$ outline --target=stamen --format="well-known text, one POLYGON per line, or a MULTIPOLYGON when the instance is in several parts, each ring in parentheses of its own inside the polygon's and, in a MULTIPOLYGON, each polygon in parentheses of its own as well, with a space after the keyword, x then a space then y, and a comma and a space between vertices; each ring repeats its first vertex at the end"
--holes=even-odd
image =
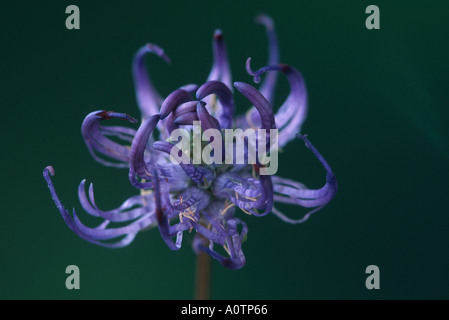
POLYGON ((181 223, 183 223, 183 217, 185 217, 193 221, 193 222, 197 222, 197 221, 194 217, 196 210, 191 210, 193 209, 189 208, 188 209, 184 211, 179 213, 179 218, 181 223))
MULTIPOLYGON (((245 196, 246 195, 241 195, 242 197, 252 201, 257 201, 257 198, 253 197, 245 196)), ((260 197, 261 194, 258 194, 257 197, 260 197)))
POLYGON ((256 197, 251 197, 240 194, 236 191, 235 190, 236 196, 237 201, 238 199, 238 195, 239 195, 244 198, 252 201, 257 201, 257 198, 261 196, 261 194, 256 195, 256 197))
POLYGON ((228 254, 230 257, 231 255, 231 254, 226 244, 224 244, 223 247, 228 254))
POLYGON ((233 203, 232 203, 228 205, 219 213, 222 215, 224 215, 228 209, 236 205, 233 203))

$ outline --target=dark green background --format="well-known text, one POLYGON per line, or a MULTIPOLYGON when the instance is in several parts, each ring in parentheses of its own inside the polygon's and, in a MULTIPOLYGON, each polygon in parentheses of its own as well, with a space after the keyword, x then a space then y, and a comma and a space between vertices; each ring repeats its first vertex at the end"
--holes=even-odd
MULTIPOLYGON (((449 223, 447 200, 449 195, 448 64, 449 51, 448 2, 444 1, 257 1, 116 1, 8 1, 0 4, 1 38, 2 182, 0 292, 1 299, 120 299, 189 299, 193 297, 195 259, 188 235, 181 251, 169 251, 156 229, 141 233, 129 247, 113 250, 97 247, 78 238, 64 223, 53 203, 42 175, 45 166, 53 165, 56 171, 54 180, 58 193, 67 208, 75 207, 84 218, 77 196, 78 183, 84 178, 95 185, 98 206, 111 210, 136 191, 128 183, 127 171, 103 167, 90 157, 80 133, 82 119, 94 109, 111 109, 139 117, 130 70, 133 53, 146 42, 161 45, 173 60, 170 67, 153 57, 148 60, 154 81, 163 96, 185 83, 203 83, 211 67, 211 39, 215 28, 221 28, 225 35, 235 81, 253 82, 244 69, 245 58, 252 56, 254 68, 264 65, 267 58, 265 32, 252 21, 258 12, 265 12, 275 19, 280 42, 281 60, 301 70, 307 82, 310 99, 310 111, 303 130, 324 155, 336 173, 340 188, 337 197, 304 225, 288 225, 274 217, 256 218, 239 213, 249 225, 248 241, 243 244, 248 264, 239 271, 226 270, 214 261, 212 299, 447 299, 449 295, 449 223), (79 265, 81 272, 81 290, 68 291, 65 287, 65 267, 71 264, 79 265), (81 12, 81 30, 66 30, 65 7, 77 3, 81 12), (378 4, 381 15, 381 30, 367 30, 365 9, 368 4, 378 4), (372 264, 379 265, 381 290, 365 289, 365 268, 372 264)), ((299 140, 289 144, 280 158, 279 174, 318 187, 324 183, 324 171, 299 140)), ((278 107, 288 92, 287 82, 282 78, 276 102, 278 107)), ((290 216, 299 216, 303 211, 300 207, 280 206, 290 216)), ((245 111, 248 105, 239 95, 237 100, 239 111, 245 111)))

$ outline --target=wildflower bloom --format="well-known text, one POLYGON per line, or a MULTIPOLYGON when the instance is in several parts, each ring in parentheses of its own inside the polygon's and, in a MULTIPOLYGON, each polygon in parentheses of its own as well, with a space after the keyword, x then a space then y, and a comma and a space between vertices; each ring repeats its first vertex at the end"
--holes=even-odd
POLYGON ((296 69, 288 65, 279 64, 278 46, 273 24, 269 17, 261 15, 257 21, 266 27, 269 43, 269 61, 267 66, 255 71, 251 70, 251 59, 247 60, 246 69, 257 84, 264 73, 265 77, 258 90, 251 85, 241 82, 232 83, 224 39, 220 30, 216 31, 213 38, 213 65, 206 82, 200 86, 191 84, 178 88, 163 99, 156 90, 148 74, 145 57, 149 54, 154 54, 169 63, 169 58, 159 46, 148 44, 139 49, 135 55, 132 68, 136 91, 136 96, 143 120, 137 130, 121 126, 103 126, 105 120, 122 119, 134 124, 139 122, 128 114, 101 110, 95 111, 87 115, 82 125, 82 134, 88 149, 96 161, 110 167, 129 168, 129 182, 141 192, 131 197, 115 210, 103 211, 96 206, 92 183, 86 191, 85 180, 80 183, 78 193, 82 207, 90 215, 101 218, 103 222, 93 229, 83 224, 75 211, 71 214, 62 204, 56 193, 51 177, 55 172, 51 166, 44 168, 44 175, 54 201, 68 227, 86 241, 106 247, 116 248, 128 245, 141 230, 157 225, 163 239, 171 250, 181 249, 184 232, 196 230, 193 245, 195 252, 204 251, 230 269, 239 269, 246 263, 241 244, 247 239, 248 227, 236 214, 236 207, 253 216, 260 217, 272 213, 286 222, 294 224, 303 222, 332 199, 337 191, 336 179, 329 165, 305 135, 298 134, 307 114, 307 95, 304 80, 296 69), (178 128, 192 128, 193 121, 201 121, 202 130, 210 129, 253 128, 278 129, 278 143, 281 148, 294 139, 301 139, 317 158, 326 170, 326 184, 320 189, 308 189, 302 184, 282 177, 259 174, 260 164, 218 165, 193 164, 187 159, 178 165, 168 160, 173 150, 185 158, 184 152, 168 141, 171 132, 178 128), (278 72, 284 74, 290 85, 290 94, 274 114, 272 106, 278 72), (290 219, 274 207, 274 202, 281 202, 313 209, 299 219, 290 219), (234 117, 234 88, 253 105, 246 114, 234 117))

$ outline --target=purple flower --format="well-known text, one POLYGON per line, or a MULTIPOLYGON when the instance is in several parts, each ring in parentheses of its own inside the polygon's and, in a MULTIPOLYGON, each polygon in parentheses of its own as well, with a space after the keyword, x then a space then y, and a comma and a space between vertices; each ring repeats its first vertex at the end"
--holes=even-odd
POLYGON ((129 198, 119 207, 113 210, 103 211, 96 206, 92 183, 86 193, 85 180, 80 183, 78 193, 82 207, 88 214, 103 219, 94 229, 83 224, 75 211, 71 214, 61 203, 50 177, 55 173, 51 166, 44 168, 44 175, 54 201, 68 227, 83 239, 102 246, 114 248, 125 246, 132 242, 138 231, 157 225, 163 239, 171 250, 180 250, 185 231, 195 230, 193 245, 195 252, 204 251, 230 269, 239 269, 246 263, 241 244, 247 239, 248 226, 238 217, 237 208, 250 215, 260 217, 272 213, 284 221, 293 224, 304 222, 333 198, 337 190, 336 179, 329 165, 305 135, 299 134, 307 112, 307 93, 303 78, 296 69, 288 65, 279 64, 278 46, 272 19, 261 14, 257 21, 266 27, 269 43, 269 65, 256 71, 251 70, 251 59, 247 60, 246 68, 257 84, 264 73, 265 77, 258 90, 248 84, 241 82, 232 83, 224 39, 221 31, 216 31, 213 38, 213 65, 206 82, 201 85, 188 84, 174 91, 164 99, 158 94, 147 72, 145 57, 149 54, 154 54, 169 63, 169 58, 160 47, 149 43, 137 51, 132 66, 137 101, 141 112, 142 122, 137 130, 121 126, 103 126, 104 120, 122 119, 135 124, 137 120, 127 114, 100 110, 89 113, 82 124, 82 133, 89 151, 95 160, 107 166, 129 169, 129 182, 141 192, 129 198), (168 141, 171 132, 178 128, 191 128, 194 121, 201 121, 202 129, 260 128, 267 129, 278 129, 278 143, 281 148, 291 141, 298 138, 312 151, 327 172, 325 185, 319 189, 309 189, 300 183, 276 176, 259 175, 260 164, 217 165, 193 164, 175 145, 168 141), (290 85, 290 94, 275 114, 272 106, 277 77, 280 72, 286 77, 290 85), (293 204, 312 209, 300 219, 290 219, 274 207, 274 202, 293 204), (234 116, 234 88, 254 106, 244 115, 234 116), (174 150, 186 160, 178 164, 169 161, 170 153, 174 150))

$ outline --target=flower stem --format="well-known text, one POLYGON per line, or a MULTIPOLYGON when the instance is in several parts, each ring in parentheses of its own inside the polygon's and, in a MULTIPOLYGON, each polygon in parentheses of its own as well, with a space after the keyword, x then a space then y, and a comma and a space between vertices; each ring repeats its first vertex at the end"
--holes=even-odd
POLYGON ((206 252, 200 251, 197 256, 196 280, 195 289, 195 300, 210 300, 210 268, 211 264, 210 261, 210 257, 206 252))

